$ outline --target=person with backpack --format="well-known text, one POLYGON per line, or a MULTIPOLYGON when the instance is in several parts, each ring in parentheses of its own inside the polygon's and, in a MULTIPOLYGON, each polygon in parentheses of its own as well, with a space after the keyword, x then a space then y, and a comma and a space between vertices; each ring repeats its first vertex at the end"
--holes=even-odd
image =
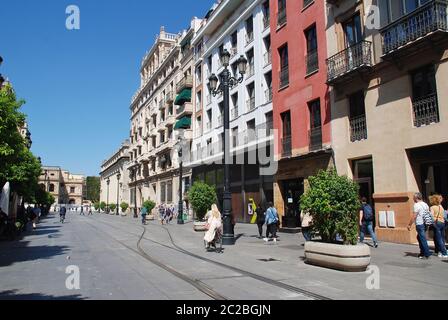
POLYGON ((277 240, 277 236, 276 235, 277 231, 277 227, 279 220, 278 214, 272 202, 268 203, 268 208, 266 212, 266 216, 265 219, 267 227, 266 238, 264 238, 264 241, 269 242, 272 238, 276 244, 277 240))
POLYGON ((431 206, 430 210, 434 220, 434 225, 433 225, 435 252, 438 256, 440 258, 444 259, 448 259, 447 251, 445 243, 445 219, 444 215, 445 211, 442 205, 443 199, 441 195, 436 194, 429 197, 431 206))
POLYGON ((142 224, 145 225, 146 225, 146 219, 148 212, 147 208, 144 205, 141 209, 140 213, 142 218, 142 224))
POLYGON ((408 230, 411 231, 411 229, 414 224, 416 225, 417 236, 418 244, 419 242, 420 253, 418 257, 420 259, 429 259, 431 255, 426 237, 426 232, 429 225, 433 224, 433 220, 430 211, 429 207, 423 200, 423 195, 419 192, 414 194, 414 204, 413 215, 410 221, 408 226, 408 230))
POLYGON ((373 229, 374 215, 373 208, 367 202, 367 200, 364 196, 362 199, 362 206, 360 212, 360 243, 364 242, 365 235, 367 231, 371 236, 375 248, 378 248, 378 243, 376 235, 373 229))

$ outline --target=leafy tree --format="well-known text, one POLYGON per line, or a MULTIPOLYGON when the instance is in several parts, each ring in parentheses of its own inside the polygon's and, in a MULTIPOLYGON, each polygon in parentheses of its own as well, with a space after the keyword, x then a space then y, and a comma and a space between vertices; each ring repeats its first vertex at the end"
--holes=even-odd
POLYGON ((117 208, 116 204, 113 203, 109 205, 109 207, 111 211, 111 212, 115 212, 116 208, 117 208))
POLYGON ((156 205, 155 202, 154 202, 150 200, 146 200, 145 202, 144 200, 143 207, 145 207, 147 210, 148 214, 151 214, 152 210, 154 209, 156 205))
POLYGON ((37 189, 38 178, 41 173, 41 165, 36 157, 27 148, 25 139, 20 135, 19 128, 24 124, 26 116, 20 112, 20 107, 24 104, 23 100, 18 101, 14 92, 10 84, 5 84, 0 90, 0 183, 0 187, 4 185, 8 180, 11 184, 11 190, 23 196, 27 199, 33 198, 37 189))
POLYGON ((125 213, 129 207, 129 204, 125 202, 122 202, 120 205, 122 212, 125 213))
POLYGON ((101 211, 104 211, 106 208, 107 204, 103 201, 104 202, 100 202, 99 207, 101 211))
POLYGON ((358 238, 358 214, 361 205, 359 199, 359 186, 347 177, 338 175, 335 170, 330 170, 326 171, 321 171, 315 176, 309 178, 310 187, 301 198, 301 209, 310 212, 313 219, 313 231, 317 231, 325 242, 336 242, 336 235, 339 234, 342 238, 345 244, 356 245, 358 238))
POLYGON ((100 197, 100 178, 98 177, 92 177, 92 176, 86 178, 86 190, 87 196, 86 194, 87 200, 89 200, 95 202, 99 201, 100 197))
POLYGON ((193 184, 188 193, 188 198, 196 214, 196 218, 199 220, 202 220, 207 212, 207 211, 211 209, 212 204, 216 204, 217 200, 216 190, 211 186, 205 183, 197 181, 193 184))

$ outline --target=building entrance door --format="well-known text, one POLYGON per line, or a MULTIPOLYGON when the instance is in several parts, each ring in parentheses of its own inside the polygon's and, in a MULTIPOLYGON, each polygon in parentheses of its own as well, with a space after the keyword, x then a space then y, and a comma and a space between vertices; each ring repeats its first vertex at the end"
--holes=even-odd
POLYGON ((300 217, 300 198, 304 192, 304 178, 297 178, 299 179, 287 180, 283 182, 283 193, 284 201, 285 215, 282 222, 284 228, 297 228, 301 226, 300 217))
POLYGON ((422 180, 424 188, 423 192, 426 199, 433 194, 439 194, 443 196, 444 200, 442 206, 446 209, 448 205, 448 161, 426 164, 421 165, 422 180))

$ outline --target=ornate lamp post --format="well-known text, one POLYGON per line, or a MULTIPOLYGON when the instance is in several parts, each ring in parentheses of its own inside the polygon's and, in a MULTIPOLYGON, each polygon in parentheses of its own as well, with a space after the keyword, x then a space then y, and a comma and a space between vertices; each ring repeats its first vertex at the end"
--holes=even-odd
POLYGON ((230 189, 230 133, 229 129, 230 115, 229 105, 230 97, 229 92, 231 87, 237 86, 239 84, 243 81, 247 66, 247 60, 242 54, 237 62, 238 64, 238 70, 240 74, 239 78, 233 77, 228 69, 231 55, 227 50, 223 50, 220 57, 224 70, 221 75, 221 80, 214 74, 211 75, 209 79, 209 88, 211 93, 215 96, 220 93, 223 93, 224 113, 224 139, 223 143, 224 153, 224 176, 223 209, 223 245, 234 245, 235 241, 234 232, 232 227, 231 204, 232 195, 230 189), (218 85, 219 80, 222 82, 218 85))
POLYGON ((178 216, 177 223, 180 224, 184 224, 183 217, 183 190, 182 186, 183 182, 182 178, 183 174, 183 161, 182 157, 183 155, 182 151, 183 143, 183 138, 184 130, 180 128, 179 132, 178 141, 178 145, 177 150, 178 148, 179 168, 179 195, 178 212, 178 216))
POLYGON ((109 213, 109 192, 110 178, 108 178, 106 182, 107 184, 107 200, 106 209, 106 213, 109 213))
POLYGON ((120 183, 121 175, 119 172, 117 175, 117 202, 116 211, 116 215, 119 215, 119 197, 120 183))
MULTIPOLYGON (((3 83, 5 80, 1 74, 0 75, 0 88, 1 88, 3 83)), ((3 59, 0 55, 0 67, 2 63, 3 61, 3 59)))

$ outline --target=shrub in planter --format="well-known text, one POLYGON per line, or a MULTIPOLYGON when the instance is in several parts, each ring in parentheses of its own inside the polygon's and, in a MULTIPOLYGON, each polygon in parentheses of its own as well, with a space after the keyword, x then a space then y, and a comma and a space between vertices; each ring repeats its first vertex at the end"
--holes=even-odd
POLYGON ((309 188, 301 198, 301 209, 310 212, 313 219, 313 231, 318 232, 324 242, 331 243, 336 243, 336 235, 340 235, 345 245, 356 245, 358 240, 358 228, 359 210, 361 206, 359 199, 359 186, 347 177, 338 175, 335 170, 329 170, 327 171, 321 171, 315 176, 309 178, 309 188))
POLYGON ((110 204, 109 207, 111 212, 115 212, 116 208, 117 208, 116 204, 110 204))
POLYGON ((150 214, 151 214, 152 210, 154 209, 156 205, 155 202, 154 202, 150 200, 146 200, 143 204, 142 206, 146 208, 147 209, 147 213, 150 214))
POLYGON ((122 202, 120 205, 122 213, 124 213, 128 210, 129 206, 129 204, 125 202, 122 202))
POLYGON ((106 209, 107 204, 105 202, 101 202, 99 205, 100 210, 103 211, 106 209))
POLYGON ((196 217, 197 221, 201 221, 204 219, 205 215, 211 208, 212 204, 217 203, 217 199, 216 190, 211 186, 205 183, 201 182, 195 182, 188 192, 188 199, 192 206, 195 213, 196 213, 196 217))
POLYGON ((100 203, 99 202, 95 202, 94 204, 94 208, 97 212, 100 207, 100 203))

